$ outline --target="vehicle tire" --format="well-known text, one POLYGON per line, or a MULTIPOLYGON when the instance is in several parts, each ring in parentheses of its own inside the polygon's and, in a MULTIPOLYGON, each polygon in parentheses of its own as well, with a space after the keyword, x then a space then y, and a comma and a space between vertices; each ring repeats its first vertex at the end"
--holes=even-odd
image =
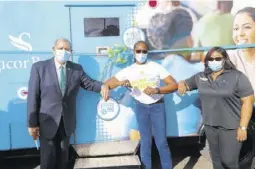
MULTIPOLYGON (((1 152, 0 150, 0 164, 3 162, 4 156, 4 152, 1 152)), ((2 165, 0 165, 0 166, 1 166, 2 165)))
MULTIPOLYGON (((241 152, 239 163, 241 169, 255 169, 255 160, 254 147, 251 145, 253 144, 252 141, 247 141, 249 142, 245 142, 242 147, 241 152)), ((211 161, 211 157, 209 151, 209 146, 207 141, 206 140, 206 144, 204 148, 200 151, 201 155, 207 159, 207 160, 211 161)))
POLYGON ((243 143, 242 148, 240 153, 240 157, 239 162, 240 168, 249 169, 253 169, 255 166, 254 162, 255 154, 255 143, 253 137, 250 135, 248 135, 248 140, 243 143))
POLYGON ((240 163, 239 161, 240 168, 244 168, 253 169, 255 168, 255 134, 255 126, 254 113, 251 121, 250 121, 247 133, 247 139, 243 144, 240 154, 240 163))
POLYGON ((252 162, 251 169, 255 169, 255 157, 254 157, 252 162))

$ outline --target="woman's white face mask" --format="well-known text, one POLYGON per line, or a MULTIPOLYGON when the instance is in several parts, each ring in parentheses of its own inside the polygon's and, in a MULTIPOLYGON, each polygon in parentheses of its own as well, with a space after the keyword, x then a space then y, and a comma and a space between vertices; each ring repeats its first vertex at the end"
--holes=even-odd
POLYGON ((210 69, 214 72, 217 72, 221 70, 222 68, 223 70, 223 64, 224 66, 223 61, 224 60, 218 61, 214 61, 216 60, 212 61, 208 61, 208 65, 210 69))

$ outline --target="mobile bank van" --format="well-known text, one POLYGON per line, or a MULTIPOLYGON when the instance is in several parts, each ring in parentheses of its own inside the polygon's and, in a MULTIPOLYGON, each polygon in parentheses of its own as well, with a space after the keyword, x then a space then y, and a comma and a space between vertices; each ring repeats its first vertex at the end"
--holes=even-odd
MULTIPOLYGON (((133 63, 133 44, 140 40, 147 41, 150 47, 150 59, 164 66, 177 81, 184 80, 204 69, 204 65, 200 62, 194 63, 185 57, 194 52, 205 52, 212 46, 200 46, 186 44, 184 38, 192 36, 194 26, 204 15, 206 11, 211 10, 211 5, 203 2, 181 1, 177 4, 170 1, 124 1, 114 0, 112 1, 57 1, 53 2, 49 1, 0 1, 0 34, 1 40, 0 55, 0 154, 5 156, 13 152, 35 149, 36 145, 28 133, 26 123, 26 109, 28 89, 28 82, 31 67, 33 63, 53 57, 52 48, 56 39, 63 37, 69 39, 72 45, 73 52, 71 60, 82 65, 85 72, 92 78, 103 82, 113 76, 119 71, 133 63), (183 22, 183 18, 187 24, 191 20, 192 24, 176 25, 183 22), (176 33, 172 32, 175 28, 179 28, 176 33), (189 18, 181 13, 185 11, 189 18)), ((77 128, 70 140, 75 156, 74 168, 102 168, 106 167, 113 168, 122 166, 140 168, 140 160, 137 153, 139 145, 139 137, 138 128, 134 112, 134 102, 129 89, 119 87, 111 92, 111 98, 109 102, 103 102, 99 94, 80 89, 77 99, 77 128)), ((169 139, 185 139, 194 144, 205 144, 202 122, 200 102, 197 91, 193 91, 183 96, 175 92, 164 96, 166 112, 166 134, 169 139)), ((249 134, 249 139, 244 143, 241 154, 241 166, 248 165, 254 156, 254 137, 249 134)), ((254 44, 245 46, 236 46, 232 43, 223 47, 229 50, 246 47, 255 47, 254 44)))

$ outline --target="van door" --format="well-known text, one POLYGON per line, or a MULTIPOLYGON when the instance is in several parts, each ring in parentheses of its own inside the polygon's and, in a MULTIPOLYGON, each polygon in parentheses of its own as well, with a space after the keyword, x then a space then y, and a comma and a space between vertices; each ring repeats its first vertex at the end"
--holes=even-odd
MULTIPOLYGON (((70 20, 70 38, 72 42, 72 46, 74 51, 73 61, 82 65, 85 72, 92 78, 98 80, 103 80, 99 78, 105 65, 108 63, 108 58, 106 52, 107 49, 115 44, 123 44, 123 40, 122 35, 126 29, 132 26, 132 16, 134 4, 125 4, 124 2, 106 3, 101 4, 96 2, 88 2, 87 5, 65 5, 69 8, 70 20)), ((127 110, 128 115, 123 115, 119 114, 116 119, 108 120, 101 120, 97 114, 97 106, 99 99, 99 95, 92 92, 84 91, 82 88, 77 97, 77 126, 75 136, 75 144, 96 142, 101 141, 120 140, 129 138, 129 131, 132 125, 135 125, 136 121, 132 109, 127 110)), ((119 109, 125 108, 124 106, 119 109)))

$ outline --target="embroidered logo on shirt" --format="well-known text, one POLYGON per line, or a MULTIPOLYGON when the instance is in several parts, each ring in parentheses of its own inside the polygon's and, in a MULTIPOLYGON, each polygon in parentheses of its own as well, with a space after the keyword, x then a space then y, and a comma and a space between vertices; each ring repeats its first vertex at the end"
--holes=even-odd
POLYGON ((200 77, 200 80, 204 81, 208 81, 208 79, 203 77, 200 77))
POLYGON ((227 83, 226 80, 222 80, 222 81, 218 83, 220 84, 226 84, 227 83))

